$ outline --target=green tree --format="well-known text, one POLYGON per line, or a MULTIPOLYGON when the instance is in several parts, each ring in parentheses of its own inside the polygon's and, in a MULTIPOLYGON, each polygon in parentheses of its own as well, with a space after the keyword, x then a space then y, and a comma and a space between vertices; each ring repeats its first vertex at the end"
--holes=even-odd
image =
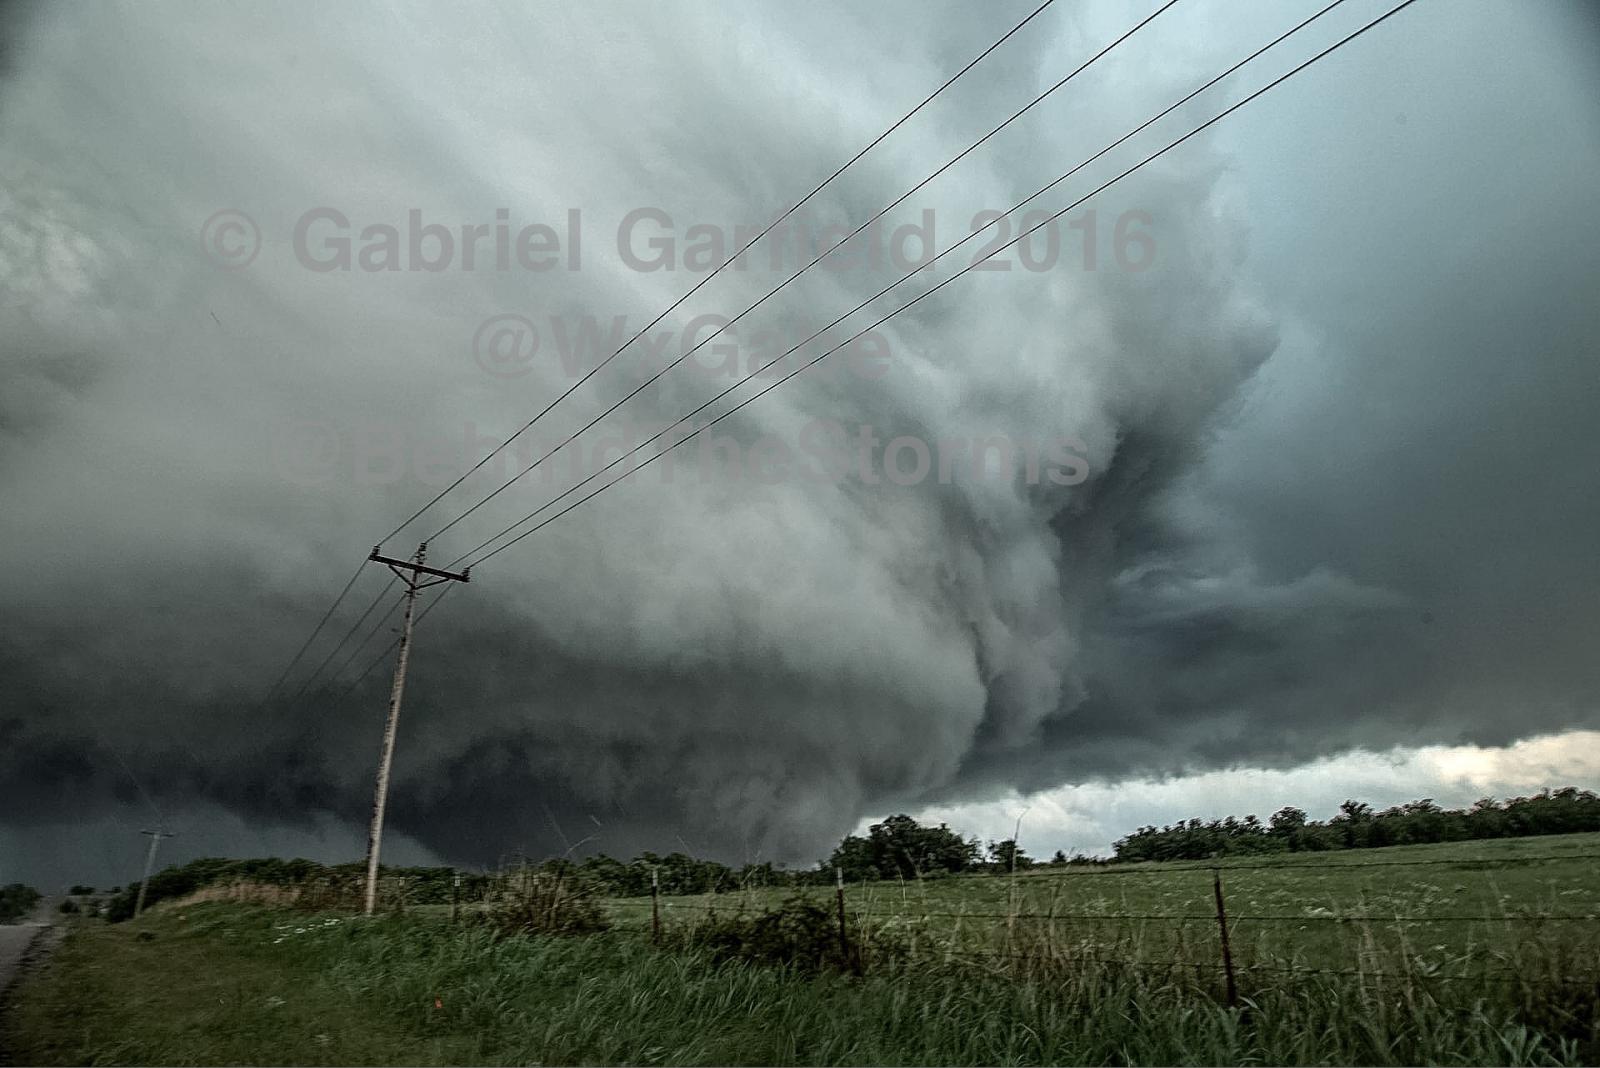
POLYGON ((1034 860, 1026 855, 1014 839, 1006 839, 998 842, 990 842, 988 848, 988 860, 992 869, 1001 873, 1029 868, 1034 865, 1034 860))

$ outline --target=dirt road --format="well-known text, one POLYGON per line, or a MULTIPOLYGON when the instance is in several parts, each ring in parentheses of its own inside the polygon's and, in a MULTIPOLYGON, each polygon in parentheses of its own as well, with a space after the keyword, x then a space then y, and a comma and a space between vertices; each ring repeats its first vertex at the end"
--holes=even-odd
POLYGON ((45 897, 38 903, 30 916, 15 924, 0 925, 0 995, 18 975, 21 964, 35 940, 49 931, 58 915, 59 898, 45 897))

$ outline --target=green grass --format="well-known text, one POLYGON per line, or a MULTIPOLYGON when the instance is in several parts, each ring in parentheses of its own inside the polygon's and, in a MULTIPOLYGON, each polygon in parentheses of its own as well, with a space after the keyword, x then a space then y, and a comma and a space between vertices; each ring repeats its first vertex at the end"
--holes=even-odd
MULTIPOLYGON (((712 961, 703 951, 656 949, 632 923, 608 934, 579 938, 496 937, 485 925, 453 925, 431 910, 372 919, 212 903, 164 906, 126 925, 80 920, 45 972, 24 984, 0 1022, 0 1049, 15 1063, 455 1064, 460 1063, 842 1064, 1311 1063, 1578 1064, 1600 1057, 1600 999, 1594 922, 1533 935, 1504 923, 1473 937, 1503 965, 1533 978, 1588 976, 1587 983, 1553 986, 1442 980, 1417 963, 1435 951, 1416 942, 1391 979, 1376 976, 1372 963, 1388 950, 1345 946, 1380 936, 1373 925, 1328 924, 1341 937, 1315 949, 1315 925, 1247 948, 1258 965, 1352 963, 1351 974, 1290 973, 1265 967, 1241 974, 1242 1006, 1226 1007, 1214 971, 1126 965, 1161 957, 1173 944, 1130 929, 1086 954, 1098 930, 1025 939, 1010 929, 1018 955, 975 962, 930 939, 916 955, 874 961, 862 977, 712 961)), ((1350 854, 1365 863, 1444 855, 1447 867, 1297 871, 1294 857, 1271 871, 1226 876, 1235 911, 1383 907, 1418 915, 1475 910, 1593 912, 1594 861, 1569 860, 1526 867, 1506 862, 1519 854, 1600 852, 1591 835, 1587 839, 1482 844, 1350 854)), ((1208 872, 1168 872, 1153 877, 1086 875, 941 880, 920 886, 851 889, 874 910, 897 901, 905 925, 936 911, 999 912, 1018 901, 1037 908, 1054 895, 1075 910, 1205 912, 1211 906, 1208 872)), ((1006 921, 973 920, 977 946, 1005 946, 1006 921)), ((1215 924, 1179 948, 1198 956, 1214 952, 1215 924)))
POLYGON ((1346 980, 1306 980, 1262 992, 1258 1004, 1233 1012, 1169 978, 1090 969, 1066 982, 933 970, 877 977, 800 976, 783 969, 717 965, 694 953, 659 952, 629 934, 570 939, 494 938, 485 928, 462 929, 416 916, 370 921, 213 904, 161 910, 133 924, 80 926, 44 976, 26 986, 4 1022, 4 1046, 18 1063, 406 1063, 817 1063, 924 1064, 947 1063, 1580 1063, 1584 1047, 1537 1033, 1505 1006, 1437 1003, 1424 991, 1363 996, 1346 980))

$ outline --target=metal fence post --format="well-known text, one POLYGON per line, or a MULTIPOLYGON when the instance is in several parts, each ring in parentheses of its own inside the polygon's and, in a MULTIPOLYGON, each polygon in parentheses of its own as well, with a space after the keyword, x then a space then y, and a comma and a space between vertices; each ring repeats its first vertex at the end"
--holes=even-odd
POLYGON ((846 912, 844 884, 841 867, 835 866, 836 884, 836 897, 839 941, 843 961, 854 970, 859 971, 859 964, 852 955, 848 932, 846 912))

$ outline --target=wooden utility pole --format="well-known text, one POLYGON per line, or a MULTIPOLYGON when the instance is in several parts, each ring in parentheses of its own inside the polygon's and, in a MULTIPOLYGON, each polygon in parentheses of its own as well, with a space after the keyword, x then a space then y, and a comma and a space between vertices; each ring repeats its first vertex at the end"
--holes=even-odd
POLYGON ((406 586, 403 622, 381 750, 369 836, 365 893, 365 914, 372 915, 376 906, 380 845, 393 755, 412 636, 416 595, 420 590, 449 581, 469 582, 469 568, 458 574, 425 566, 426 543, 421 543, 411 561, 398 560, 379 555, 379 545, 373 548, 368 560, 386 564, 406 586), (435 576, 424 582, 422 575, 435 576))
POLYGON ((149 883, 152 873, 159 843, 162 839, 175 836, 176 832, 167 832, 159 830, 142 830, 141 833, 150 837, 150 843, 136 901, 134 917, 137 918, 142 912, 146 902, 149 883))

